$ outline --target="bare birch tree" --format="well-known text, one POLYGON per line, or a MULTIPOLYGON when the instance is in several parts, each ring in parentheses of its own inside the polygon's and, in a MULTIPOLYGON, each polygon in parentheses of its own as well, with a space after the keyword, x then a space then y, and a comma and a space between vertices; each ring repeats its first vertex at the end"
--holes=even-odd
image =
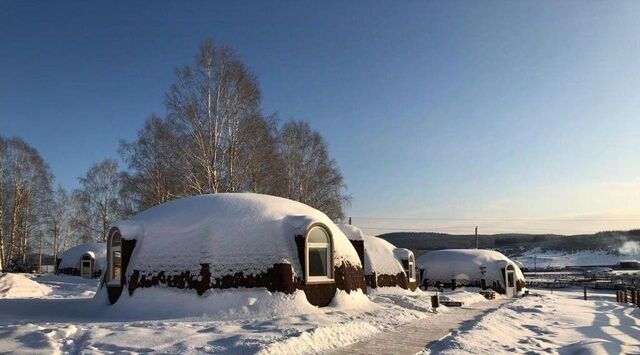
POLYGON ((180 159, 180 152, 176 147, 176 141, 175 134, 170 128, 165 121, 156 116, 152 116, 138 133, 137 139, 132 142, 121 141, 120 146, 120 154, 132 172, 123 174, 124 192, 136 206, 132 209, 145 209, 184 195, 185 188, 181 172, 180 159))
POLYGON ((261 96, 257 80, 229 47, 215 45, 209 40, 202 44, 194 65, 181 68, 176 71, 176 80, 166 95, 167 118, 152 116, 139 132, 136 141, 120 143, 120 155, 128 166, 128 171, 122 174, 121 202, 127 205, 126 215, 181 197, 208 193, 248 191, 287 197, 309 204, 335 218, 343 216, 343 206, 349 199, 344 193, 343 178, 335 162, 329 156, 325 141, 319 133, 312 130, 306 122, 290 121, 278 132, 275 117, 263 116, 260 111, 261 96))
POLYGON ((349 201, 344 192, 345 187, 342 176, 335 161, 329 157, 327 146, 322 136, 317 132, 312 130, 306 121, 289 121, 282 128, 280 132, 280 150, 284 163, 286 178, 286 190, 285 197, 305 203, 324 212, 331 218, 335 219, 344 217, 343 206, 349 201))
POLYGON ((23 270, 27 267, 28 257, 34 250, 38 234, 43 232, 47 201, 50 195, 50 185, 52 177, 46 164, 40 155, 36 150, 21 139, 15 137, 7 139, 2 139, 0 151, 0 194, 1 216, 0 220, 2 255, 2 268, 13 270, 23 270))
POLYGON ((66 236, 69 223, 70 211, 70 202, 68 193, 62 186, 58 186, 56 190, 53 193, 48 210, 48 222, 49 226, 48 231, 51 237, 51 247, 54 263, 60 253, 65 250, 62 245, 67 244, 63 242, 66 236))
POLYGON ((237 184, 236 169, 239 152, 238 133, 242 122, 255 116, 258 112, 260 101, 260 93, 256 78, 249 71, 230 48, 225 46, 216 46, 209 40, 202 45, 194 66, 181 68, 176 71, 177 81, 171 87, 167 96, 167 108, 168 118, 177 137, 176 144, 179 152, 188 194, 199 194, 235 190, 237 184))
POLYGON ((79 179, 82 187, 81 200, 78 202, 84 202, 88 204, 91 221, 91 230, 96 233, 93 240, 106 241, 108 232, 111 226, 120 216, 119 196, 121 185, 120 175, 117 162, 111 159, 107 159, 97 164, 94 164, 85 175, 79 179))

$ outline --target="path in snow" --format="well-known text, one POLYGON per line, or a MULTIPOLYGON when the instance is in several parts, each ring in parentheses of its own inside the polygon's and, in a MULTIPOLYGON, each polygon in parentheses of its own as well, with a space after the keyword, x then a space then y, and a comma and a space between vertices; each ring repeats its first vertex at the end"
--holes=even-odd
POLYGON ((348 354, 416 354, 441 339, 449 335, 453 331, 473 325, 485 315, 497 309, 504 304, 513 301, 512 299, 498 299, 492 301, 476 303, 462 308, 449 308, 447 312, 423 318, 403 325, 391 331, 377 334, 357 343, 329 353, 333 355, 348 354))

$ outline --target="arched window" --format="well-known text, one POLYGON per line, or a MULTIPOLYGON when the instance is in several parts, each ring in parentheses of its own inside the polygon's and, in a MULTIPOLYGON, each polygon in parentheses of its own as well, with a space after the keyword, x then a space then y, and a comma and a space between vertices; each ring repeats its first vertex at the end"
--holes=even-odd
POLYGON ((122 240, 120 232, 116 230, 112 232, 111 237, 109 241, 109 265, 108 284, 114 286, 121 286, 122 260, 121 248, 122 244, 122 240))
POLYGON ((307 283, 320 283, 333 282, 333 264, 332 241, 331 236, 326 228, 319 226, 313 226, 307 233, 305 247, 305 274, 307 283))

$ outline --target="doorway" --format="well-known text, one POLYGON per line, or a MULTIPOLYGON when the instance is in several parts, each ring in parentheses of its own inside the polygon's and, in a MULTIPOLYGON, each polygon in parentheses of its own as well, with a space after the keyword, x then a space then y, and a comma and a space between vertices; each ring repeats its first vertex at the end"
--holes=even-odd
POLYGON ((81 276, 87 278, 92 278, 93 274, 93 260, 90 258, 84 257, 81 261, 81 276))
POLYGON ((505 279, 506 283, 505 288, 506 293, 505 291, 507 297, 515 297, 517 292, 516 288, 515 275, 515 269, 513 265, 508 265, 505 269, 505 279))

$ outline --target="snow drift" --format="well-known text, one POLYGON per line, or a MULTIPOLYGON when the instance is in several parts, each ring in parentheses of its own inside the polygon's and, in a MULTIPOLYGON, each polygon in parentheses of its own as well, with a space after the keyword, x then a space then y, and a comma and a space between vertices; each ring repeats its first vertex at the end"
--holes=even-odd
POLYGON ((28 277, 22 274, 4 273, 0 273, 0 298, 41 298, 47 296, 53 292, 52 288, 32 280, 28 277))

